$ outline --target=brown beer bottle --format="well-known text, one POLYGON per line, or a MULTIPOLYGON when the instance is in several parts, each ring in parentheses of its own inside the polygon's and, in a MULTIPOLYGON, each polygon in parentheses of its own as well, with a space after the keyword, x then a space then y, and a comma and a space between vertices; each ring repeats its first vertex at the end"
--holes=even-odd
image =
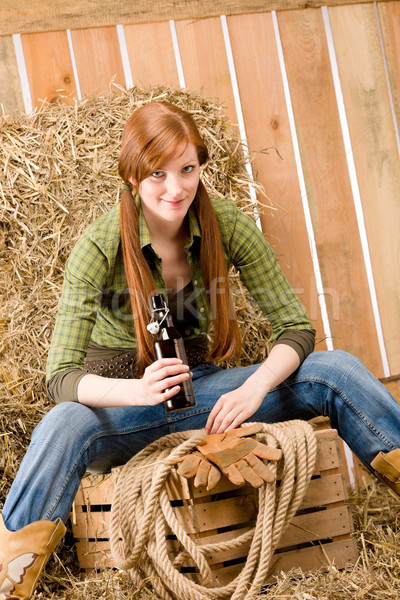
MULTIPOLYGON (((156 335, 154 346, 157 359, 166 358, 180 358, 184 364, 188 365, 183 339, 174 326, 171 314, 170 314, 163 294, 156 294, 151 297, 152 307, 152 323, 149 324, 148 329, 156 335)), ((179 392, 165 401, 165 406, 167 411, 175 411, 187 409, 196 406, 196 400, 191 377, 181 383, 179 392)))

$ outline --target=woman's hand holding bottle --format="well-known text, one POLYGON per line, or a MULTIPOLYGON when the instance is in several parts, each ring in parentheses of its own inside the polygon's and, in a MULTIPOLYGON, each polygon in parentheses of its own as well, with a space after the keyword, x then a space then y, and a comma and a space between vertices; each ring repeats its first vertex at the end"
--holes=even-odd
POLYGON ((179 385, 190 378, 189 367, 177 358, 163 358, 156 361, 147 367, 142 378, 138 379, 118 379, 108 378, 93 374, 87 374, 78 383, 78 402, 94 408, 122 406, 153 406, 171 398, 180 391, 179 385))
POLYGON ((142 391, 142 400, 139 404, 146 405, 153 405, 158 404, 171 398, 180 391, 180 384, 184 381, 190 378, 189 368, 188 365, 183 364, 181 359, 176 358, 163 358, 156 361, 146 368, 143 377, 140 379, 142 391))

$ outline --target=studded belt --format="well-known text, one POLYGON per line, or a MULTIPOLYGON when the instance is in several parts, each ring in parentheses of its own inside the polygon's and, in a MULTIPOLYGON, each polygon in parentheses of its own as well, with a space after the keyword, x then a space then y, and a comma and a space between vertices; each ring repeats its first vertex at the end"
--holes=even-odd
MULTIPOLYGON (((135 377, 136 351, 130 351, 109 359, 101 359, 90 361, 85 361, 84 366, 84 372, 94 374, 109 378, 113 378, 130 379, 135 377)), ((185 348, 189 366, 193 368, 206 362, 207 354, 207 349, 201 346, 187 344, 185 348)))

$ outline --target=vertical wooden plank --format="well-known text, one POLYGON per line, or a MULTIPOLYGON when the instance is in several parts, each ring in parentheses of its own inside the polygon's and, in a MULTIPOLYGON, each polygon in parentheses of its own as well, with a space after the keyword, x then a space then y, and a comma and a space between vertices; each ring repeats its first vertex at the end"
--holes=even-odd
MULTIPOLYGON (((316 328, 318 338, 323 338, 324 334, 319 307, 316 285, 311 257, 288 117, 271 14, 264 14, 234 16, 227 18, 249 148, 251 152, 257 152, 264 148, 269 148, 268 153, 256 153, 253 158, 253 169, 257 178, 264 186, 270 199, 278 210, 271 215, 269 212, 261 216, 263 230, 274 249, 283 271, 304 305, 316 328)), ((320 343, 317 349, 325 349, 325 343, 320 343)))
POLYGON ((163 84, 175 87, 179 87, 179 81, 170 28, 168 21, 150 24, 132 25, 125 26, 125 34, 132 75, 134 84, 143 87, 148 87, 159 84, 163 84))
MULTIPOLYGON (((0 102, 6 114, 24 112, 24 104, 20 80, 12 36, 0 37, 0 102)), ((0 110, 0 115, 4 112, 0 110)))
POLYGON ((376 376, 383 376, 383 370, 369 289, 347 163, 334 87, 322 14, 320 10, 307 9, 278 13, 278 19, 302 162, 323 284, 326 293, 327 307, 334 346, 357 355, 376 376))
POLYGON ((398 129, 400 130, 400 4, 397 0, 392 2, 378 2, 378 9, 387 64, 389 80, 391 88, 393 104, 397 122, 398 129))
POLYGON ((109 90, 111 81, 125 87, 125 80, 117 32, 116 27, 101 27, 92 29, 72 30, 71 34, 82 96, 90 94, 99 95, 107 93, 109 90))
POLYGON ((176 27, 186 86, 189 89, 201 91, 205 96, 218 100, 225 109, 226 113, 233 122, 237 122, 234 100, 221 23, 220 18, 210 18, 208 19, 177 21, 176 27))
POLYGON ((57 31, 59 32, 38 33, 26 34, 21 36, 22 43, 31 93, 33 107, 39 106, 44 99, 54 103, 61 95, 72 96, 76 94, 75 79, 73 73, 72 64, 66 31, 57 31))
POLYGON ((398 151, 374 6, 370 4, 331 8, 329 11, 353 150, 367 233, 385 343, 391 372, 395 374, 400 372, 400 256, 399 247, 400 215, 400 159, 398 151))

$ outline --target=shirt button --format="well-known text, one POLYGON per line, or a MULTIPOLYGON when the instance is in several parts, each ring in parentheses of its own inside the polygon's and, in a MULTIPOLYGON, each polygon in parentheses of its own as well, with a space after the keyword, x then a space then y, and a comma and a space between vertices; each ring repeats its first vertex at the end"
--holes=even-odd
POLYGON ((204 313, 205 310, 204 307, 201 307, 200 310, 201 313, 204 313))

